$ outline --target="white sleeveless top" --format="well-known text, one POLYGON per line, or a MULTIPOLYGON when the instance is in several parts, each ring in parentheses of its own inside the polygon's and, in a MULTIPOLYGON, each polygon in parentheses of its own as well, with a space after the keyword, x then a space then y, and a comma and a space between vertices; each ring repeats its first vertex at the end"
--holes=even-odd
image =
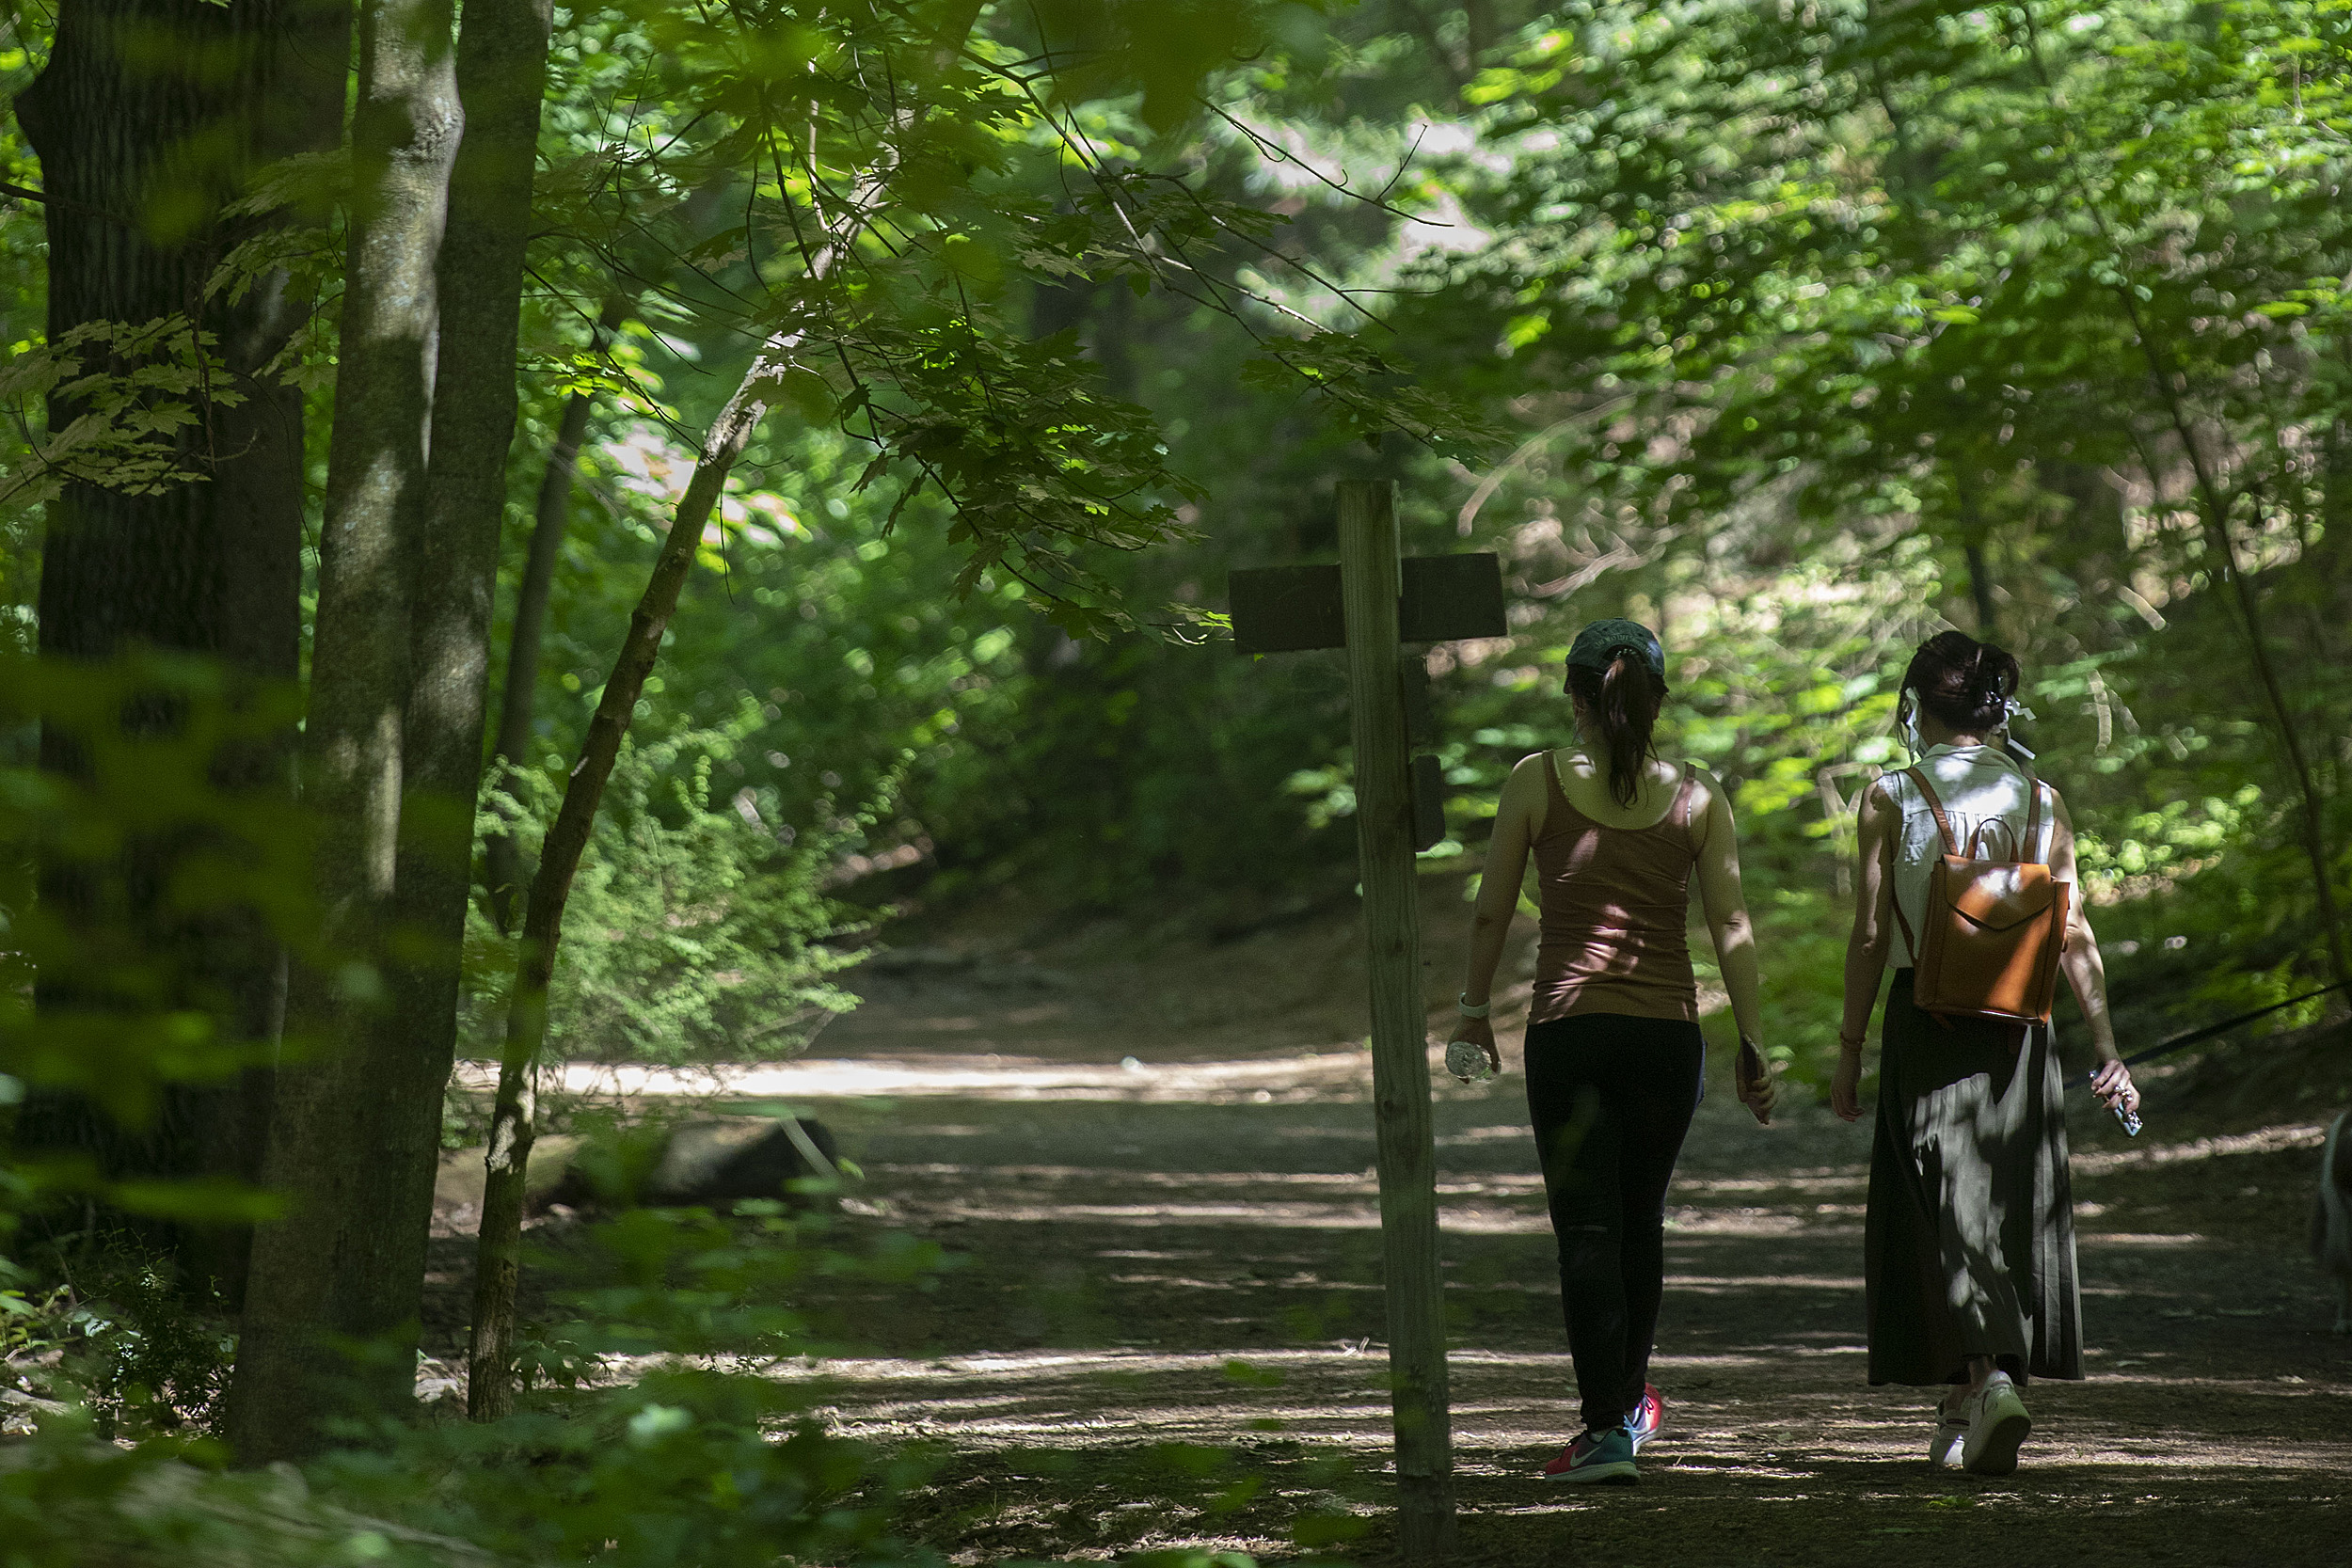
MULTIPOLYGON (((2022 842, 2029 806, 2026 777, 2021 766, 1997 745, 1930 747, 1918 763, 1941 800, 1962 854, 1969 853, 1973 836, 1989 823, 1981 853, 2001 858, 2045 858, 2055 808, 2055 792, 2047 794, 2035 845, 2022 842)), ((1902 814, 1896 843, 1892 895, 1913 933, 1921 930, 1931 868, 1946 850, 1932 811, 1915 783, 1903 772, 1888 771, 1876 784, 1902 814)), ((1906 953, 1909 962, 1916 964, 1916 953, 1906 953)), ((1904 927, 1898 922, 1896 936, 1900 940, 1904 927)))

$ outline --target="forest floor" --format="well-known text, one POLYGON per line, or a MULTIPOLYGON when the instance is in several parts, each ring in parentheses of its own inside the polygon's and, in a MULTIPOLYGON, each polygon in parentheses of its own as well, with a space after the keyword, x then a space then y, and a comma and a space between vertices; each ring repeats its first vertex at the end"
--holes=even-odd
MULTIPOLYGON (((1329 913, 1217 939, 1164 937, 1152 963, 1134 962, 1136 933, 1018 943, 1019 922, 986 923, 861 976, 868 1003, 796 1062, 739 1086, 820 1115, 866 1173, 838 1230, 851 1250, 891 1232, 937 1242, 947 1261, 924 1286, 842 1285, 828 1306, 855 1339, 803 1374, 844 1430, 928 1445, 938 1462, 905 1527, 961 1562, 1103 1560, 1143 1548, 1200 1544, 1296 1560, 1298 1526, 1349 1561, 1385 1560, 1388 1423, 1369 1064, 1348 1015, 1349 923, 1329 913)), ((1994 1481, 1926 1468, 1927 1395, 1866 1386, 1861 1256, 1868 1136, 1793 1092, 1768 1131, 1732 1101, 1720 1051, 1670 1198, 1667 1296, 1653 1371, 1668 1414, 1634 1489, 1569 1490, 1537 1473, 1576 1428, 1549 1231, 1510 1031, 1502 1078, 1469 1088, 1435 1073, 1461 1563, 1785 1564, 2158 1562, 2283 1565, 2352 1561, 2352 1339, 2331 1335, 2332 1300, 2303 1249, 2322 1123, 2316 1111, 2201 1117, 2158 1094, 2137 1141, 2084 1103, 2073 1125, 2089 1378, 2026 1389, 2036 1425, 2017 1475, 1994 1481)), ((1453 963, 1451 938, 1430 927, 1432 958, 1453 963)))

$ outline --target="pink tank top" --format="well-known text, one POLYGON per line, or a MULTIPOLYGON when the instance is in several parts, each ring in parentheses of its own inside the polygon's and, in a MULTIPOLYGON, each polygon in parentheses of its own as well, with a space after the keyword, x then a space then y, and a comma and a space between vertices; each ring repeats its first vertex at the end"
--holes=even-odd
POLYGON ((1604 825, 1575 808, 1561 786, 1553 755, 1546 754, 1548 809, 1533 848, 1540 880, 1540 932, 1531 1024, 1589 1011, 1696 1022, 1696 989, 1687 936, 1690 877, 1698 852, 1689 819, 1693 780, 1688 768, 1664 817, 1646 828, 1629 829, 1604 825))

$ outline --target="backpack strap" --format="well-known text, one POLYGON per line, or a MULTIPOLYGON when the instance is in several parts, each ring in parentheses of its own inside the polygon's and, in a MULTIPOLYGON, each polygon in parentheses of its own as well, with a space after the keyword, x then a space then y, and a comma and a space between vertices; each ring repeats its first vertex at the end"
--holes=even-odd
MULTIPOLYGON (((1918 957, 1918 942, 1902 911, 1896 879, 1899 863, 1899 840, 1900 836, 1900 802, 1893 800, 1899 813, 1896 830, 1886 840, 1885 864, 1882 876, 1889 905, 1905 943, 1905 955, 1915 966, 1918 957)), ((1917 769, 1904 770, 1915 779, 1917 769)))
POLYGON ((1917 784, 1935 820, 1947 854, 1956 857, 1960 854, 1959 846, 1945 807, 1921 768, 1915 766, 1903 771, 1917 784))
POLYGON ((2031 853, 2039 844, 2039 832, 2042 821, 2042 784, 2030 768, 2021 763, 2020 768, 2026 784, 2027 811, 2020 845, 2021 855, 2031 853))

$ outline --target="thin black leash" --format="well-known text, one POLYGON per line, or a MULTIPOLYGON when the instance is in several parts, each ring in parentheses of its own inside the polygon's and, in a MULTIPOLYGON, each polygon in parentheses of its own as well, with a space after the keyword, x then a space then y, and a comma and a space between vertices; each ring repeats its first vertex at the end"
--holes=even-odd
MULTIPOLYGON (((2338 982, 2185 1034, 2122 1059, 2122 1065, 2128 1068, 2228 1033, 2247 1023, 2291 1006, 2346 989, 2347 982, 2338 982)), ((2124 1109, 2119 1104, 2114 1109, 2119 1121, 2129 1135, 2137 1136, 2143 1125, 2137 1114, 2124 1109)), ((2087 1086, 2093 1075, 2087 1075, 2085 1081, 2087 1086)))
POLYGON ((2348 982, 2338 982, 2180 1036, 2123 1059, 2124 1067, 2134 1066, 2225 1034, 2246 1023, 2291 1006, 2345 989, 2348 982))

